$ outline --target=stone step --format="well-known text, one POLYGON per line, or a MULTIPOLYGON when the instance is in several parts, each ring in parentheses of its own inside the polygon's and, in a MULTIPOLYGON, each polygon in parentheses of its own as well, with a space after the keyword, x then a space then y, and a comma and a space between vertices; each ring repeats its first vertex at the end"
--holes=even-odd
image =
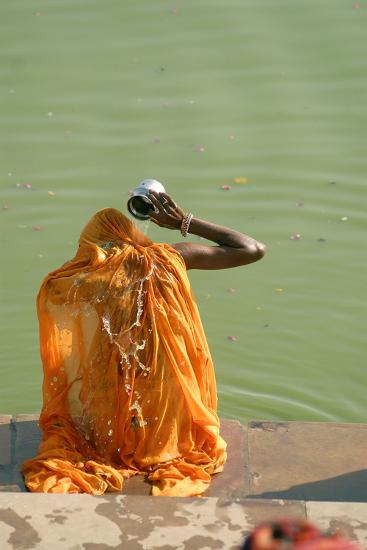
MULTIPOLYGON (((221 432, 228 445, 228 460, 222 473, 214 476, 210 487, 204 496, 278 499, 293 500, 351 502, 367 502, 367 424, 350 424, 328 423, 251 421, 245 428, 236 420, 221 420, 221 432)), ((40 433, 37 423, 38 415, 2 415, 0 419, 0 491, 26 491, 18 468, 23 460, 35 456, 40 438, 40 433)), ((123 494, 148 495, 151 487, 141 476, 136 476, 125 482, 123 494)))
POLYGON ((332 501, 367 502, 367 424, 324 423, 306 422, 283 422, 251 421, 247 429, 249 461, 249 490, 247 494, 259 498, 324 501, 332 501))
MULTIPOLYGON (((3 452, 0 456, 0 491, 15 492, 22 492, 26 491, 20 471, 20 466, 23 461, 36 455, 41 435, 38 425, 38 416, 20 414, 13 417, 6 415, 0 417, 0 448, 3 452)), ((228 458, 227 462, 222 473, 213 476, 212 483, 205 496, 228 497, 243 494, 246 481, 244 459, 244 431, 242 425, 237 420, 221 420, 221 434, 227 442, 228 458)), ((151 484, 141 476, 135 476, 125 481, 122 494, 149 495, 151 490, 151 484)))
POLYGON ((189 550, 214 549, 239 550, 244 539, 254 527, 270 518, 277 519, 286 516, 305 518, 305 505, 299 502, 248 501, 221 499, 215 497, 201 498, 157 497, 133 495, 104 495, 100 497, 85 495, 57 495, 33 493, 0 493, 0 532, 1 548, 22 548, 62 550, 66 548, 83 549, 164 550, 189 550))
POLYGON ((339 503, 244 499, 157 497, 133 495, 104 495, 100 497, 85 495, 62 495, 19 493, 0 493, 0 531, 1 549, 9 549, 64 550, 68 548, 80 549, 167 550, 191 550, 212 549, 239 550, 246 536, 260 523, 290 517, 310 520, 322 530, 342 534, 367 549, 367 503, 339 503))

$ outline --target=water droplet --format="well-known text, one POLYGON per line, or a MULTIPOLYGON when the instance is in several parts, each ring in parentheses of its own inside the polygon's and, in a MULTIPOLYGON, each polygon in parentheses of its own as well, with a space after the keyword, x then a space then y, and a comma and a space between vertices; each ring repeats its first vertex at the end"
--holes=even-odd
POLYGON ((291 241, 292 240, 297 240, 301 239, 301 235, 297 233, 290 236, 291 241))
POLYGON ((226 191, 231 190, 231 186, 227 185, 223 185, 222 184, 221 189, 226 191))
POLYGON ((233 342, 237 341, 237 337, 232 335, 231 335, 226 338, 230 341, 234 341, 233 342))

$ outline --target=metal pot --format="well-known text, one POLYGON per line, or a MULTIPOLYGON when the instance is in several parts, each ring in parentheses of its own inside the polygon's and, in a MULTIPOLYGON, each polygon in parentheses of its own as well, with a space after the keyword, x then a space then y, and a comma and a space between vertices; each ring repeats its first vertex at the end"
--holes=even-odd
POLYGON ((136 218, 140 220, 146 220, 150 218, 149 213, 150 211, 154 210, 154 207, 148 196, 149 191, 153 190, 159 193, 165 192, 165 188, 161 183, 156 180, 150 179, 145 179, 133 190, 132 194, 127 203, 127 207, 130 213, 136 218))

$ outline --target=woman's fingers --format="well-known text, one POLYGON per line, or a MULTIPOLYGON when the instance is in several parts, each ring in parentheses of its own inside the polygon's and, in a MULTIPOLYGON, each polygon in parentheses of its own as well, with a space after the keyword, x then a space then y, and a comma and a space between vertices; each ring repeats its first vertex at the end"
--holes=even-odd
POLYGON ((150 191, 149 196, 149 198, 158 212, 163 213, 164 213, 164 209, 162 203, 160 202, 156 193, 152 191, 150 191))
POLYGON ((163 193, 159 194, 163 197, 170 207, 175 208, 177 207, 177 205, 170 196, 166 193, 161 192, 163 193))

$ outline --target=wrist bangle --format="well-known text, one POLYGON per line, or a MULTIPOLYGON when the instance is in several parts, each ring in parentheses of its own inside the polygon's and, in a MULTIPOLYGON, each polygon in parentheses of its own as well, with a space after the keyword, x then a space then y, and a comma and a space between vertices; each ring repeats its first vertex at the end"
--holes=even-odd
POLYGON ((183 237, 187 237, 188 232, 191 221, 192 221, 193 215, 192 213, 186 213, 183 218, 180 229, 181 234, 183 237))

